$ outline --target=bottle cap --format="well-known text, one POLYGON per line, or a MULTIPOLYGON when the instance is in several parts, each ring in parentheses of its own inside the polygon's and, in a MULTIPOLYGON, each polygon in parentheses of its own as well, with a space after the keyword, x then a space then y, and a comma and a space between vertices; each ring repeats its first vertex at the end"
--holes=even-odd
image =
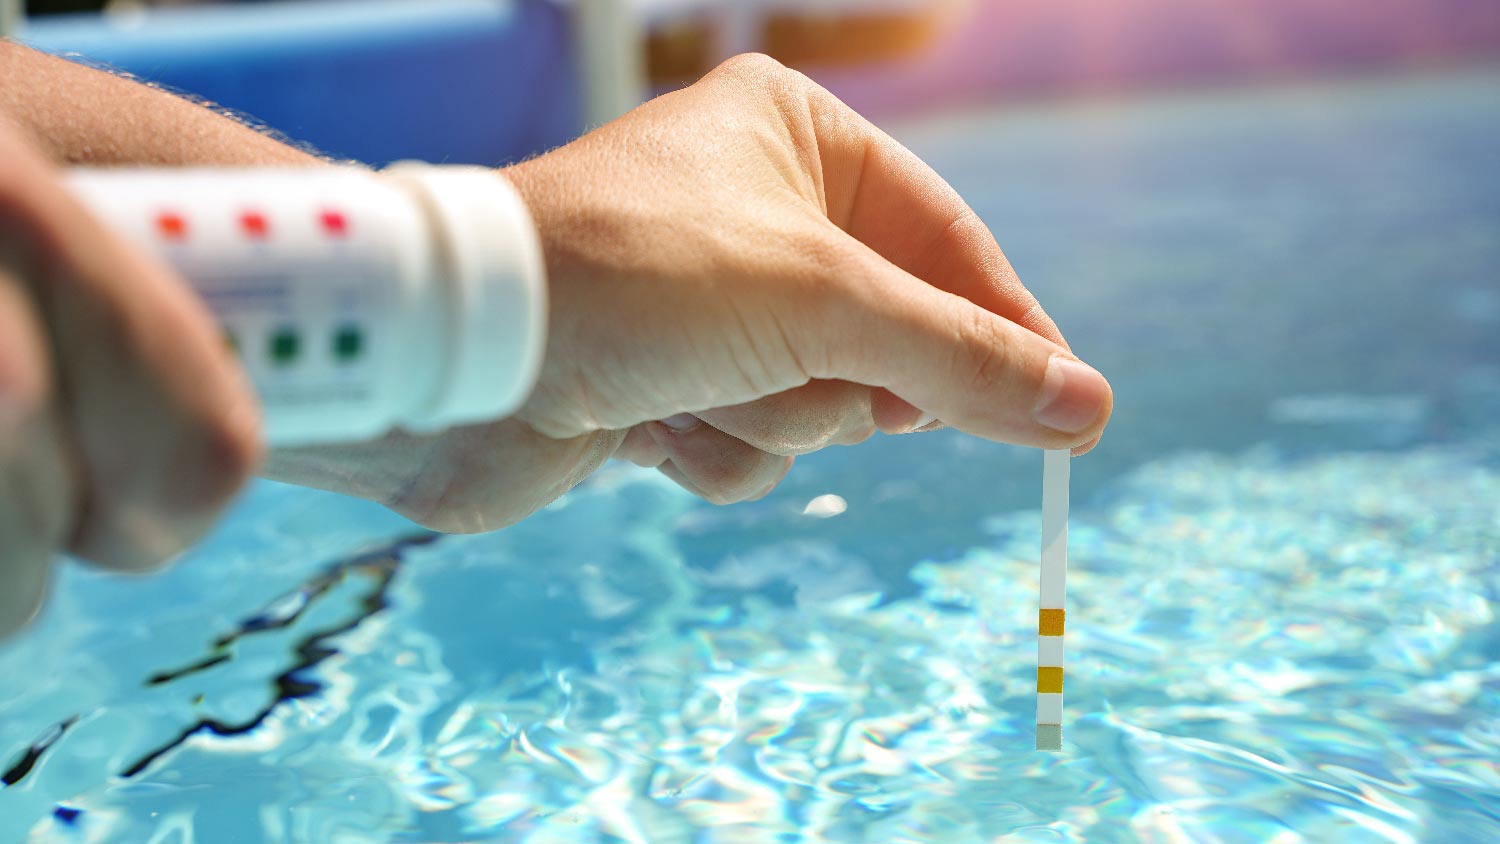
POLYGON ((479 167, 436 166, 402 161, 381 173, 406 187, 428 208, 437 262, 447 291, 447 365, 427 410, 402 423, 412 430, 432 430, 499 419, 514 413, 526 399, 539 376, 546 336, 546 280, 541 248, 533 222, 517 190, 496 171, 479 167))

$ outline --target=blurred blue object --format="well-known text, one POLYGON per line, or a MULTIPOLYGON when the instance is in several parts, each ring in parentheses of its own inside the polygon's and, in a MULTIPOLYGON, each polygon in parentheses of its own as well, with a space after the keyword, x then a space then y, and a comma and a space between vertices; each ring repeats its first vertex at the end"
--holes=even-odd
POLYGON ((31 20, 19 39, 41 50, 123 71, 233 110, 331 156, 381 164, 400 159, 496 165, 568 142, 581 128, 579 83, 573 60, 566 9, 545 0, 306 0, 146 10, 122 14, 64 16, 31 20))

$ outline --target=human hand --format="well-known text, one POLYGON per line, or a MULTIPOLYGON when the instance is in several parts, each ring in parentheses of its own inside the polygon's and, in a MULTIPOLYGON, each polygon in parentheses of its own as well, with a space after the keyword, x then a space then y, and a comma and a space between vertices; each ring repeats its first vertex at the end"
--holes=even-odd
POLYGON ((682 412, 737 406, 800 388, 819 395, 807 403, 778 398, 770 427, 785 428, 785 415, 810 416, 849 399, 850 390, 830 390, 810 382, 834 379, 877 388, 867 420, 883 430, 903 430, 926 411, 966 431, 997 440, 1051 448, 1088 444, 1103 428, 1111 399, 1106 382, 1088 367, 1074 366, 1059 333, 1015 276, 984 224, 929 167, 812 82, 764 56, 733 58, 693 87, 658 98, 569 146, 506 171, 528 202, 543 240, 553 303, 548 352, 540 382, 520 416, 539 431, 560 438, 630 426, 682 412))
POLYGON ((1105 379, 1072 357, 1057 329, 1016 277, 984 224, 930 168, 809 80, 761 55, 733 59, 692 87, 658 98, 566 147, 503 171, 522 193, 538 226, 548 267, 551 304, 548 348, 540 381, 524 408, 509 421, 425 437, 398 434, 374 444, 273 455, 272 476, 368 496, 444 530, 483 530, 517 520, 562 492, 613 454, 658 467, 688 489, 720 503, 768 493, 796 455, 831 444, 860 442, 877 430, 900 433, 930 417, 990 439, 1050 448, 1093 446, 1108 419, 1112 398, 1105 379))
POLYGON ((258 458, 258 421, 253 397, 205 311, 175 275, 105 230, 63 189, 53 168, 9 125, 0 120, 0 637, 23 624, 43 601, 50 564, 61 551, 111 569, 139 570, 162 562, 198 536, 254 468, 258 458))

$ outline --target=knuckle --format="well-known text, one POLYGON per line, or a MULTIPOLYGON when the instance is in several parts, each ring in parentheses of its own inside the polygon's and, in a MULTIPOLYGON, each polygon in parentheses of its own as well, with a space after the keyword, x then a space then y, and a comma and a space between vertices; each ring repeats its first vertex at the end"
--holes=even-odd
POLYGON ((959 323, 958 336, 955 348, 954 374, 967 382, 974 391, 989 392, 1009 385, 1013 379, 1013 355, 1006 338, 995 327, 986 313, 974 307, 959 323))
POLYGON ((807 223, 786 234, 782 247, 794 251, 789 254, 799 255, 805 263, 808 275, 818 280, 820 288, 825 288, 848 276, 852 265, 859 263, 859 255, 847 241, 846 236, 829 222, 825 217, 820 213, 812 215, 807 223))
POLYGON ((814 379, 839 377, 842 359, 850 353, 850 344, 862 340, 865 331, 850 331, 852 321, 861 314, 860 302, 863 295, 849 280, 870 277, 861 256, 838 238, 828 236, 827 232, 815 230, 792 236, 784 245, 788 250, 785 254, 796 255, 801 264, 800 271, 792 274, 795 287, 786 299, 796 302, 796 307, 787 309, 786 323, 791 327, 804 375, 814 379))
POLYGON ((720 64, 716 71, 740 77, 761 80, 772 78, 787 71, 785 65, 768 55, 757 52, 748 52, 733 56, 720 64))
POLYGON ((737 55, 726 60, 710 73, 710 78, 726 81, 736 86, 763 96, 779 108, 787 108, 796 104, 806 105, 810 91, 818 88, 810 78, 796 70, 789 68, 776 59, 762 53, 751 52, 737 55))

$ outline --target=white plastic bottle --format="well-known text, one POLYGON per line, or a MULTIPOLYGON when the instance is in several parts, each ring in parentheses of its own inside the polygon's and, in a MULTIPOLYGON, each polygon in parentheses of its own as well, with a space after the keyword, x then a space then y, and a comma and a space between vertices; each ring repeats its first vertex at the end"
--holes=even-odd
POLYGON ((278 169, 75 169, 67 175, 73 191, 108 225, 169 261, 199 292, 237 351, 262 401, 267 440, 279 446, 355 441, 371 438, 393 429, 428 430, 501 418, 519 408, 536 380, 543 352, 546 318, 544 269, 536 232, 522 201, 503 176, 481 168, 401 164, 378 173, 352 168, 278 169))

